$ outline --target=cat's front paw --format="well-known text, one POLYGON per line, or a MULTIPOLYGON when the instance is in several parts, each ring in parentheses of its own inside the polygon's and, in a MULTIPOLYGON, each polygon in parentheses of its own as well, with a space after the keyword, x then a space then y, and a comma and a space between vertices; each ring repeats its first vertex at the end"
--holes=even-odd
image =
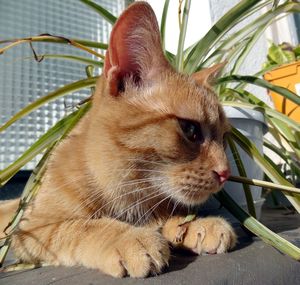
POLYGON ((145 277, 152 274, 159 274, 168 263, 170 255, 170 251, 168 243, 159 232, 146 228, 134 228, 129 231, 118 238, 116 238, 115 243, 109 251, 109 256, 106 257, 111 260, 108 262, 109 266, 104 271, 109 274, 116 277, 123 277, 127 275, 134 277, 145 277))
POLYGON ((183 247, 184 247, 198 254, 217 254, 226 252, 234 247, 236 243, 236 235, 231 225, 225 220, 221 218, 217 217, 208 217, 206 218, 201 218, 194 221, 190 222, 184 230, 183 247))

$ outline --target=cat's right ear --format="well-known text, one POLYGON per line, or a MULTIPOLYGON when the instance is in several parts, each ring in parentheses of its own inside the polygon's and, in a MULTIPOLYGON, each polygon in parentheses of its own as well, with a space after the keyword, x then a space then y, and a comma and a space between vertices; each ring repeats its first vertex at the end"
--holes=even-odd
POLYGON ((220 73, 227 63, 227 61, 225 61, 218 64, 216 64, 208 68, 205 68, 193 74, 192 73, 192 77, 196 82, 197 84, 206 86, 210 88, 215 82, 220 73))
POLYGON ((139 86, 150 83, 160 72, 163 68, 169 68, 169 64, 165 58, 161 46, 159 27, 154 12, 148 3, 139 1, 132 4, 122 13, 115 24, 111 33, 109 46, 106 54, 104 66, 104 75, 108 81, 109 93, 113 96, 119 96, 124 90, 126 80, 130 80, 135 84, 139 86))

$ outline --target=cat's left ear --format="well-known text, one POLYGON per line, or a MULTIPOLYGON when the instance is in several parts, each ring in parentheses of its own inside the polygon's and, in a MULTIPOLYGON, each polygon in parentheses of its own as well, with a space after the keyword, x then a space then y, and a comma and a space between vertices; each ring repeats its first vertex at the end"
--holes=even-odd
POLYGON ((205 68, 193 74, 192 73, 192 77, 196 82, 196 83, 200 85, 204 85, 208 87, 212 86, 217 78, 221 71, 227 63, 226 61, 218 64, 216 64, 208 68, 205 68))
POLYGON ((104 75, 107 80, 110 95, 117 96, 123 93, 125 87, 125 82, 129 80, 134 84, 141 86, 155 79, 155 76, 159 76, 162 70, 170 67, 164 56, 161 45, 159 27, 154 12, 149 4, 145 2, 138 1, 130 5, 120 16, 115 24, 111 33, 109 46, 106 54, 104 66, 104 75))

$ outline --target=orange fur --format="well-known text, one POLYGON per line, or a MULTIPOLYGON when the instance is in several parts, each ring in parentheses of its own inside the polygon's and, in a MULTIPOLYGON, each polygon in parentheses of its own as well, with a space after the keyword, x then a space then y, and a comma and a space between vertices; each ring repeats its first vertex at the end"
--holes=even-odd
POLYGON ((17 198, 16 200, 4 201, 0 202, 0 238, 1 238, 5 237, 4 229, 5 229, 11 220, 13 216, 13 213, 16 212, 17 209, 19 204, 19 200, 17 198))
MULTIPOLYGON (((151 7, 145 2, 135 2, 121 15, 112 32, 103 74, 98 82, 91 109, 65 140, 57 148, 51 158, 41 189, 34 201, 28 208, 12 240, 15 252, 22 260, 32 262, 45 261, 52 264, 69 266, 78 265, 99 269, 108 274, 119 277, 124 276, 143 277, 151 273, 159 273, 169 260, 169 242, 173 243, 174 234, 187 211, 186 206, 200 204, 222 187, 215 175, 229 169, 223 146, 223 137, 229 126, 217 97, 210 88, 194 77, 177 73, 166 61, 161 50, 158 27, 151 7), (193 143, 186 138, 177 118, 199 122, 203 136, 203 143, 193 143)), ((183 246, 198 253, 209 252, 225 252, 235 244, 235 235, 230 225, 220 218, 207 218, 191 222, 184 237, 183 246)))

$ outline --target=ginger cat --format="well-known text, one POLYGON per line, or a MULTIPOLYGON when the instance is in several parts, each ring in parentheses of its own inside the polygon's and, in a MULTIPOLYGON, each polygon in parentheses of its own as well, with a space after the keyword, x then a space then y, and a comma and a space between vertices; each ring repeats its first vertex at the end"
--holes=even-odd
POLYGON ((209 86, 209 80, 216 72, 216 67, 201 71, 191 76, 177 73, 165 59, 161 46, 158 25, 152 8, 146 2, 135 2, 119 18, 112 31, 108 50, 106 56, 103 74, 98 81, 91 109, 65 140, 57 147, 50 161, 40 192, 26 211, 18 229, 13 236, 12 243, 16 255, 22 260, 28 262, 44 261, 51 264, 70 266, 80 265, 101 270, 105 273, 117 277, 129 276, 140 277, 160 273, 168 263, 170 256, 170 245, 183 247, 196 253, 224 253, 235 245, 236 237, 232 228, 224 219, 217 217, 200 218, 184 224, 188 206, 202 204, 211 194, 220 190, 229 175, 229 167, 224 151, 224 136, 229 129, 229 125, 217 97, 209 86))

